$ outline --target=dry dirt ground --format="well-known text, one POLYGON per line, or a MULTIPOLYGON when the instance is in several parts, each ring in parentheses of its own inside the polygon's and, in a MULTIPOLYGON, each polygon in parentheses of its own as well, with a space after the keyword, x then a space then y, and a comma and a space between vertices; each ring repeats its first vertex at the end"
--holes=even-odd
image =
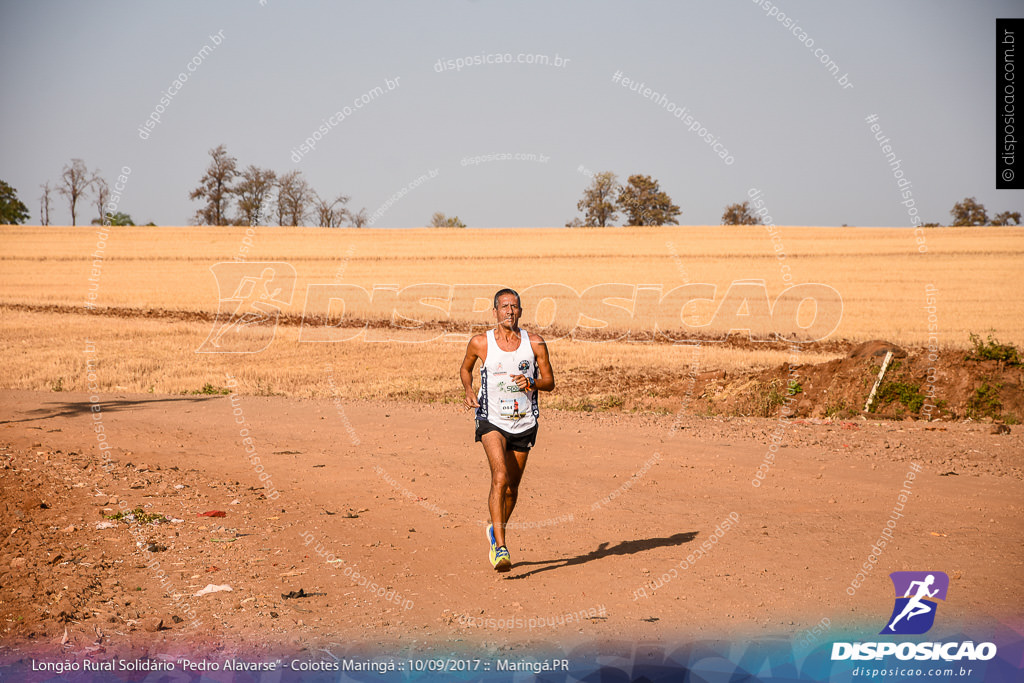
POLYGON ((85 656, 253 653, 348 646, 424 648, 439 644, 484 653, 615 638, 633 641, 778 635, 796 638, 826 619, 832 636, 846 629, 880 630, 893 605, 891 570, 941 570, 952 579, 941 628, 1021 629, 1024 592, 1024 427, 997 434, 993 424, 938 422, 662 416, 545 411, 508 540, 514 569, 500 576, 489 567, 484 527, 488 472, 468 413, 452 405, 360 403, 269 397, 102 395, 5 390, 0 396, 0 656, 9 661, 33 653, 85 656), (898 505, 893 536, 852 595, 847 592, 898 505), (246 448, 257 454, 269 480, 261 481, 246 448), (110 460, 98 446, 96 425, 102 425, 110 460), (162 523, 124 516, 137 507, 162 523), (196 597, 209 583, 233 589, 196 597), (897 499, 914 469, 905 506, 897 499), (766 461, 773 435, 782 446, 766 461), (766 477, 752 486, 760 465, 766 477))

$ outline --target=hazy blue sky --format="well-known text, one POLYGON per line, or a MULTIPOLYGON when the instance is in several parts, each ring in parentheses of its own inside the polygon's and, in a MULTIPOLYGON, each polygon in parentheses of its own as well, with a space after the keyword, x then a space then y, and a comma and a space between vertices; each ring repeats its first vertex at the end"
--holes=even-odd
MULTIPOLYGON (((893 174, 864 118, 873 113, 894 148, 924 219, 948 224, 952 203, 973 194, 993 212, 1024 209, 1021 192, 994 190, 994 18, 1021 16, 1017 2, 868 1, 847 4, 782 0, 776 10, 754 0, 691 2, 500 2, 496 0, 421 2, 93 2, 8 0, 0 4, 0 60, 4 64, 0 105, 0 177, 14 186, 38 223, 40 183, 57 180, 64 164, 77 156, 112 180, 123 165, 132 170, 119 205, 139 222, 187 225, 198 206, 187 197, 208 163, 207 151, 222 142, 238 161, 285 171, 298 168, 322 195, 344 194, 372 213, 430 169, 437 175, 409 190, 376 221, 376 226, 423 226, 435 210, 458 215, 471 226, 560 226, 577 214, 575 206, 589 178, 577 169, 652 174, 682 209, 682 224, 718 224, 724 207, 758 187, 776 223, 794 225, 910 225, 893 174), (611 81, 615 72, 646 84, 700 122, 735 161, 727 166, 712 147, 661 105, 611 81), (557 56, 565 65, 489 64, 437 71, 438 61, 506 53, 557 56), (178 75, 218 31, 223 37, 173 96, 145 141, 138 132, 178 75), (328 118, 379 85, 384 92, 329 129, 313 150, 294 163, 292 152, 328 118), (498 160, 463 166, 469 156, 534 153, 538 160, 498 160), (813 53, 820 47, 853 86, 844 88, 813 53), (795 20, 796 33, 769 13, 775 10, 795 20)), ((52 223, 71 222, 67 204, 58 197, 52 223)), ((91 200, 83 222, 96 216, 91 200)))

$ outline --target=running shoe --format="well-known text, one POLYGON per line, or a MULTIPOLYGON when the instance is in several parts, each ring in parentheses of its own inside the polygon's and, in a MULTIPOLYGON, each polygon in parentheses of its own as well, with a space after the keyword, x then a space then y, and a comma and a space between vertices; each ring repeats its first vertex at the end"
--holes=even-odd
POLYGON ((496 560, 495 556, 497 548, 493 528, 493 524, 487 526, 486 532, 489 544, 489 560, 493 567, 495 566, 496 560))
POLYGON ((511 570, 512 565, 509 553, 505 546, 499 546, 493 553, 493 557, 492 564, 495 570, 499 572, 507 572, 511 570))

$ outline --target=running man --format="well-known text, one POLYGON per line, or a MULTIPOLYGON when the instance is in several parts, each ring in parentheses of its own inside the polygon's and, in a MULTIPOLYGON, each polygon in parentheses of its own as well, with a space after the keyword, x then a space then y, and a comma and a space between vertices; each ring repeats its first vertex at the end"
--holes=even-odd
POLYGON ((940 591, 936 587, 934 591, 929 591, 929 587, 934 583, 935 579, 934 575, 928 574, 924 580, 911 582, 907 589, 906 593, 903 597, 910 597, 903 610, 892 622, 888 627, 890 631, 894 631, 896 623, 905 617, 909 621, 912 617, 930 612, 933 608, 922 601, 922 597, 932 597, 940 591), (915 586, 918 586, 915 593, 911 598, 911 593, 915 591, 915 586))
POLYGON ((508 288, 499 290, 494 296, 493 309, 497 327, 470 339, 460 373, 465 392, 465 406, 476 409, 475 441, 482 443, 492 473, 488 503, 492 524, 487 527, 490 561, 495 570, 506 573, 513 565, 506 545, 505 528, 516 504, 518 491, 530 450, 536 444, 538 409, 537 391, 552 391, 555 384, 546 344, 539 335, 529 333, 518 326, 522 312, 519 294, 508 288), (473 370, 478 358, 481 362, 480 372, 481 386, 478 394, 473 391, 473 370))

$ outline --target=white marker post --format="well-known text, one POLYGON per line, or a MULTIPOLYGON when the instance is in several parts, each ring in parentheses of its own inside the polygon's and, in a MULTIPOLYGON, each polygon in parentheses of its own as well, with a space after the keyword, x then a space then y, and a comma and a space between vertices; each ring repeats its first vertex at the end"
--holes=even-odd
POLYGON ((872 388, 864 408, 864 412, 869 412, 871 404, 872 404, 877 390, 882 380, 890 362, 893 356, 893 352, 890 350, 887 352, 878 376, 872 388))

